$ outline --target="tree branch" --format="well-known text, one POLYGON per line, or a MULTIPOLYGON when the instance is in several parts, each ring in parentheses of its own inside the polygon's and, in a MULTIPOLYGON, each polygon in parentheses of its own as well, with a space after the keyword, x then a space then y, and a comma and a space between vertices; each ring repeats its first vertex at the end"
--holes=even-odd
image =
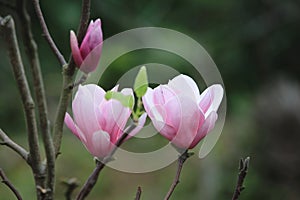
POLYGON ((22 147, 16 143, 7 136, 8 135, 4 133, 2 129, 0 129, 0 139, 2 140, 1 144, 4 145, 8 146, 10 148, 17 153, 27 162, 28 162, 28 157, 29 153, 22 147))
POLYGON ((242 191, 245 187, 244 188, 243 183, 247 174, 249 166, 250 158, 250 157, 245 158, 247 159, 241 159, 240 161, 239 168, 239 172, 236 187, 233 195, 232 200, 238 200, 239 197, 242 191))
POLYGON ((55 163, 54 148, 50 130, 50 124, 49 120, 44 85, 41 70, 40 63, 37 50, 37 45, 33 37, 31 26, 31 20, 26 8, 26 0, 17 0, 17 13, 21 22, 22 26, 21 27, 23 39, 24 44, 26 53, 30 63, 32 75, 34 83, 34 88, 36 99, 38 106, 38 110, 40 126, 47 160, 47 183, 48 191, 50 191, 49 198, 53 197, 55 178, 55 163))
POLYGON ((135 200, 140 200, 141 195, 142 191, 140 185, 137 190, 135 200))
POLYGON ((18 200, 22 200, 22 198, 19 192, 18 191, 6 176, 3 170, 0 167, 0 176, 2 179, 2 183, 4 183, 14 194, 18 200))
POLYGON ((164 199, 164 200, 168 200, 171 196, 179 182, 179 178, 180 178, 181 171, 183 167, 184 162, 191 156, 193 155, 193 153, 189 153, 187 149, 178 159, 178 165, 176 175, 172 184, 167 194, 164 199))
POLYGON ((63 184, 65 184, 67 188, 66 193, 65 191, 65 196, 66 200, 70 200, 72 199, 71 197, 73 192, 79 185, 79 184, 76 178, 71 178, 71 179, 64 181, 63 180, 63 184))
POLYGON ((112 157, 118 148, 124 141, 128 135, 136 126, 135 124, 131 124, 124 132, 122 136, 120 137, 116 143, 114 148, 110 153, 109 155, 102 159, 104 160, 100 161, 96 160, 96 167, 81 189, 79 193, 76 198, 76 200, 82 200, 86 198, 95 185, 98 179, 100 173, 107 163, 112 160, 112 157))
MULTIPOLYGON (((27 129, 28 137, 29 151, 29 155, 28 159, 34 175, 37 186, 43 187, 44 179, 43 171, 41 161, 38 140, 38 135, 36 119, 35 114, 35 105, 31 95, 29 87, 25 73, 24 68, 21 57, 16 35, 14 22, 10 15, 4 18, 4 19, 0 18, 0 26, 4 33, 11 64, 12 66, 14 76, 16 80, 17 84, 21 97, 25 113, 27 129)), ((38 197, 41 195, 38 193, 38 197)))
MULTIPOLYGON (((72 84, 73 86, 73 74, 74 76, 76 66, 73 59, 72 55, 70 55, 69 64, 64 66, 63 69, 63 83, 60 97, 59 104, 57 109, 56 114, 53 130, 53 139, 55 150, 55 152, 56 158, 59 154, 62 137, 62 133, 64 122, 65 113, 66 113, 68 105, 71 95, 73 89, 72 84)), ((82 6, 81 17, 79 26, 78 31, 78 40, 80 44, 81 42, 84 37, 89 22, 90 12, 90 0, 82 0, 82 6)))
POLYGON ((48 28, 44 19, 44 18, 39 2, 39 0, 32 0, 37 17, 40 23, 41 29, 42 27, 43 34, 49 45, 56 56, 61 65, 63 66, 67 64, 63 56, 57 47, 50 34, 48 28))

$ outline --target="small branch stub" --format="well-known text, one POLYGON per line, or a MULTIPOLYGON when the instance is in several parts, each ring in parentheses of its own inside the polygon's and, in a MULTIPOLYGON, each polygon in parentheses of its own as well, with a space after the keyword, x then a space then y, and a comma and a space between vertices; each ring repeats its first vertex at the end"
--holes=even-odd
POLYGON ((142 191, 140 185, 137 190, 135 200, 140 200, 142 191))
POLYGON ((232 199, 233 200, 238 200, 239 197, 241 193, 245 188, 243 185, 244 181, 248 171, 250 159, 250 157, 246 157, 248 158, 242 159, 240 160, 239 167, 239 171, 237 183, 232 199))

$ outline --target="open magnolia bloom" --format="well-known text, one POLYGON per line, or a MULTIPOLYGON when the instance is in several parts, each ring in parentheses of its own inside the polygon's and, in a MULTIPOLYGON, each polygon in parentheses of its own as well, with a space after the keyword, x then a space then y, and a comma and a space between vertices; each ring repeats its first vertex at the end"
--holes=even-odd
POLYGON ((223 96, 223 89, 221 85, 217 84, 208 87, 201 95, 197 86, 193 79, 185 75, 180 75, 169 81, 169 83, 165 85, 160 85, 154 89, 148 88, 143 100, 144 107, 154 126, 158 132, 179 148, 186 149, 192 149, 213 129, 218 116, 217 111, 222 100, 223 96))
MULTIPOLYGON (((127 107, 123 106, 119 101, 114 99, 106 100, 105 97, 106 92, 100 87, 94 84, 90 84, 82 86, 80 85, 78 90, 72 103, 72 106, 74 121, 67 112, 65 118, 65 123, 74 135, 78 137, 92 155, 100 159, 101 159, 109 155, 118 140, 124 133, 124 129, 132 111, 127 107)), ((126 139, 128 139, 136 134, 143 126, 145 122, 147 114, 145 113, 139 118, 137 127, 130 132, 126 139)), ((122 94, 134 96, 131 89, 126 88, 121 91, 122 94)), ((118 87, 117 85, 112 91, 117 91, 118 87)))

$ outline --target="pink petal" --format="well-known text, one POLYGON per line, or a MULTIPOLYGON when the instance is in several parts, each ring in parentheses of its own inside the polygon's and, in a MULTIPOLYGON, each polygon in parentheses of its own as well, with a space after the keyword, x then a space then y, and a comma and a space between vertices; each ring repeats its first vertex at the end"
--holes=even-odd
POLYGON ((154 89, 153 100, 154 104, 160 105, 164 105, 167 101, 176 95, 176 94, 171 88, 166 85, 161 85, 159 86, 154 89))
POLYGON ((156 120, 157 119, 152 119, 152 122, 157 131, 163 136, 170 141, 173 139, 176 134, 176 132, 177 132, 175 128, 169 125, 164 122, 156 120))
POLYGON ((83 142, 85 143, 86 142, 86 138, 79 128, 76 125, 71 117, 68 113, 66 113, 64 121, 67 126, 75 136, 83 142))
POLYGON ((150 115, 151 120, 154 126, 158 132, 169 140, 172 140, 175 135, 177 131, 173 126, 166 123, 166 118, 167 114, 164 107, 160 105, 154 105, 147 114, 150 115))
POLYGON ((106 157, 110 153, 112 149, 112 145, 110 141, 110 137, 108 133, 100 130, 100 131, 93 133, 91 145, 89 146, 87 146, 87 148, 90 152, 90 153, 96 157, 101 158, 99 159, 106 157))
POLYGON ((212 111, 217 112, 217 111, 222 100, 224 91, 223 90, 222 86, 219 84, 215 84, 209 87, 200 95, 199 104, 200 107, 205 114, 206 118, 212 111))
POLYGON ((120 133, 123 131, 127 121, 131 113, 130 109, 129 108, 125 108, 119 101, 112 99, 108 101, 102 104, 101 103, 100 109, 102 113, 101 117, 99 120, 101 126, 103 130, 109 133, 110 133, 111 141, 113 144, 118 138, 120 133))
POLYGON ((191 149, 195 147, 210 131, 214 128, 216 120, 217 120, 218 116, 216 112, 212 111, 207 118, 201 127, 199 127, 197 134, 190 146, 189 149, 191 149))
POLYGON ((93 96, 93 100, 94 104, 98 106, 98 105, 102 104, 101 103, 104 99, 104 97, 106 93, 102 88, 95 84, 88 84, 84 86, 89 90, 89 91, 92 95, 93 96))
POLYGON ((73 31, 70 31, 70 44, 73 58, 77 66, 80 67, 80 64, 81 66, 83 60, 81 55, 80 52, 78 45, 77 37, 73 31))
POLYGON ((67 113, 66 112, 64 121, 65 123, 72 133, 80 139, 79 134, 78 134, 76 126, 73 120, 69 114, 67 113))
POLYGON ((172 126, 176 128, 177 130, 176 136, 173 138, 171 142, 175 145, 180 148, 188 148, 194 139, 195 135, 196 136, 199 124, 204 118, 203 114, 199 109, 197 103, 190 98, 186 96, 176 96, 178 97, 171 100, 166 105, 166 109, 168 120, 171 118, 172 122, 172 126), (175 118, 171 115, 175 115, 180 116, 175 118))
POLYGON ((125 88, 120 91, 120 92, 125 95, 129 95, 133 96, 133 90, 130 88, 125 88))
POLYGON ((99 18, 98 20, 95 21, 93 29, 91 31, 89 43, 90 48, 93 49, 97 46, 103 42, 103 38, 101 26, 101 22, 99 18))
POLYGON ((152 107, 153 109, 154 105, 153 98, 154 93, 153 89, 148 87, 146 94, 142 97, 143 104, 146 111, 150 118, 153 118, 154 117, 151 113, 150 111, 152 107))
POLYGON ((80 85, 78 90, 72 103, 73 113, 76 123, 82 132, 88 137, 93 133, 96 131, 101 129, 97 119, 98 114, 97 114, 99 107, 93 103, 93 94, 91 94, 88 88, 88 86, 82 86, 80 85))
POLYGON ((89 44, 90 37, 93 27, 93 26, 92 22, 91 22, 85 35, 80 46, 80 52, 81 54, 83 59, 85 59, 87 56, 91 51, 92 50, 89 44))
POLYGON ((194 80, 188 76, 181 74, 169 81, 168 86, 174 90, 177 94, 185 95, 193 98, 198 99, 199 95, 200 95, 198 87, 194 80))
MULTIPOLYGON (((80 70, 86 73, 89 73, 94 71, 97 67, 99 63, 102 52, 102 43, 98 45, 93 49, 87 49, 83 51, 90 51, 86 54, 85 55, 87 56, 82 56, 84 59, 80 67, 80 70)), ((82 51, 81 54, 83 54, 82 51)))

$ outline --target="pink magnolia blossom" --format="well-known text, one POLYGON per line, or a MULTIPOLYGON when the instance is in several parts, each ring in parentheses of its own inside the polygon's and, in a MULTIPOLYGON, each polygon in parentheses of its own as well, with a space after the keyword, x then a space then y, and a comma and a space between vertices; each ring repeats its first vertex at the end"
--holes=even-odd
MULTIPOLYGON (((65 123, 74 135, 78 137, 92 155, 100 159, 107 156, 115 146, 115 144, 119 138, 123 135, 126 124, 131 114, 131 110, 127 107, 125 107, 118 101, 114 99, 106 100, 105 97, 106 92, 100 87, 94 84, 87 84, 89 85, 80 86, 72 103, 72 106, 74 121, 67 112, 65 118, 65 123)), ((135 135, 143 126, 145 122, 147 114, 145 112, 139 119, 138 126, 130 132, 126 139, 127 139, 135 135)), ((126 88, 121 91, 124 95, 134 95, 131 89, 126 88)), ((117 91, 118 87, 117 85, 112 91, 117 91)))
POLYGON ((70 30, 70 46, 71 44, 72 55, 77 66, 82 71, 86 73, 92 72, 96 69, 99 62, 102 50, 103 36, 102 37, 101 20, 99 19, 98 18, 95 22, 91 21, 89 25, 85 36, 79 48, 77 38, 74 32, 70 30))
POLYGON ((201 95, 197 86, 193 79, 185 75, 180 75, 169 81, 168 84, 159 86, 154 89, 148 88, 147 92, 143 98, 144 107, 155 127, 161 134, 177 147, 185 149, 192 149, 213 129, 218 116, 217 111, 223 97, 223 89, 221 85, 217 84, 208 87, 201 95))

